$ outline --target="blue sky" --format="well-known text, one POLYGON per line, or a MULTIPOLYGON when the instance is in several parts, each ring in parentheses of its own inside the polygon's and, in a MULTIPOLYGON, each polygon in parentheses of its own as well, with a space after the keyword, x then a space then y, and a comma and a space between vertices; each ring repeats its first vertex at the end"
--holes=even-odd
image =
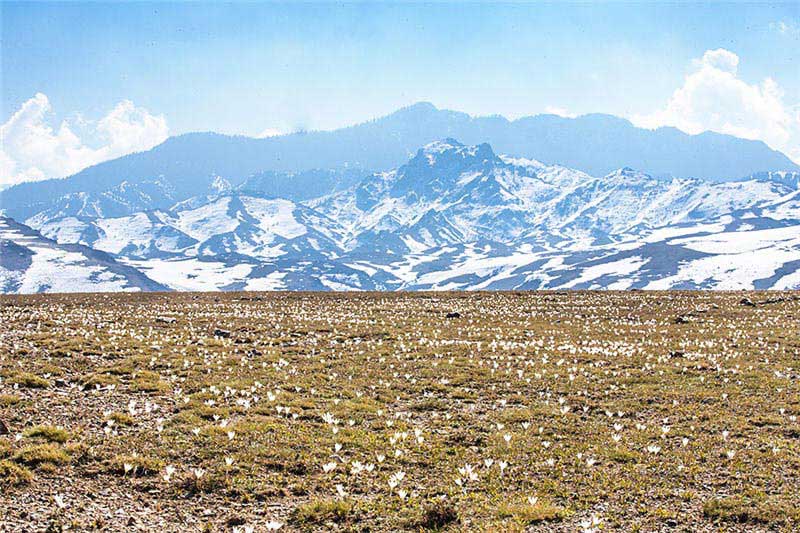
MULTIPOLYGON (((800 2, 742 4, 627 3, 581 4, 449 4, 393 3, 348 4, 332 3, 303 4, 11 3, 2 3, 2 118, 4 122, 39 92, 47 97, 47 122, 55 129, 67 118, 76 134, 87 128, 85 143, 91 144, 98 135, 90 126, 125 100, 166 121, 170 135, 199 129, 255 135, 265 130, 326 129, 366 120, 420 100, 473 114, 498 114, 515 117, 550 111, 573 114, 604 112, 627 117, 651 117, 650 125, 671 121, 680 127, 682 118, 668 110, 671 96, 698 67, 705 51, 723 49, 738 57, 734 77, 755 88, 767 79, 773 81, 790 116, 800 101, 800 2)), ((701 121, 687 122, 685 129, 707 126, 701 121)))

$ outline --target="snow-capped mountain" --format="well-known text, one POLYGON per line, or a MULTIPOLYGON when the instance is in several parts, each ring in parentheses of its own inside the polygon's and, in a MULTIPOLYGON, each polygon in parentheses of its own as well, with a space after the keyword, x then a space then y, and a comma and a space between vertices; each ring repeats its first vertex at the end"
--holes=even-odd
POLYGON ((311 202, 319 210, 334 219, 349 222, 346 228, 349 241, 367 242, 376 235, 388 231, 399 237, 412 250, 423 250, 432 246, 485 240, 508 244, 552 242, 556 240, 579 241, 595 244, 611 241, 628 232, 646 228, 714 217, 734 210, 776 201, 792 189, 787 185, 766 180, 714 184, 692 179, 660 180, 625 167, 602 178, 594 178, 584 173, 557 166, 546 166, 536 161, 496 156, 489 145, 466 146, 449 139, 427 145, 407 164, 392 172, 377 174, 367 179, 357 188, 311 202))
POLYGON ((174 192, 169 184, 161 180, 155 180, 138 183, 132 183, 125 181, 115 186, 96 192, 76 192, 65 194, 49 200, 47 194, 37 195, 30 195, 31 204, 35 206, 37 220, 44 221, 66 216, 100 218, 111 217, 118 217, 140 211, 148 210, 161 206, 169 206, 175 203, 174 192))
MULTIPOLYGON (((800 288, 800 174, 789 172, 763 173, 742 181, 717 183, 687 178, 660 179, 625 167, 601 177, 533 160, 496 154, 489 144, 465 145, 448 138, 422 147, 403 165, 391 171, 374 173, 349 186, 332 178, 332 193, 302 201, 275 197, 268 173, 237 187, 217 178, 197 196, 159 208, 148 207, 116 217, 107 205, 61 197, 24 221, 53 245, 82 245, 107 254, 109 258, 168 288, 184 290, 352 289, 357 290, 430 289, 643 288, 800 288)), ((24 280, 3 290, 69 290, 68 285, 25 284, 24 280)), ((11 233, 3 241, 17 242, 11 233)))
POLYGON ((136 269, 118 262, 108 254, 77 244, 60 244, 44 237, 39 233, 6 217, 0 217, 0 292, 10 293, 61 292, 140 291, 169 290, 166 286, 153 281, 136 269))

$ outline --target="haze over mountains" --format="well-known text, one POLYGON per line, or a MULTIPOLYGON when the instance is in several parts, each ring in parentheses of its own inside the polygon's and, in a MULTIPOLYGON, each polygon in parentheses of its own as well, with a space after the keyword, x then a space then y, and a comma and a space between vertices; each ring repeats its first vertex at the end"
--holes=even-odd
MULTIPOLYGON (((625 119, 599 114, 568 118, 551 115, 539 115, 511 121, 499 116, 473 117, 463 113, 438 109, 427 103, 419 103, 373 121, 333 131, 299 133, 262 139, 206 133, 192 133, 171 138, 149 151, 129 155, 88 168, 67 179, 22 184, 0 192, 0 206, 12 217, 24 219, 39 211, 53 199, 69 194, 98 195, 126 182, 128 186, 144 187, 143 194, 154 195, 152 207, 165 208, 174 200, 184 200, 209 187, 215 176, 221 176, 236 187, 255 174, 266 172, 296 174, 318 169, 345 171, 344 185, 351 185, 370 171, 391 169, 401 165, 423 145, 450 137, 466 144, 489 143, 499 153, 531 158, 601 176, 626 165, 654 176, 689 177, 719 181, 729 181, 743 178, 757 172, 778 170, 799 171, 799 167, 781 153, 770 149, 762 141, 752 141, 709 132, 691 136, 673 128, 638 129, 625 119), (153 190, 154 183, 160 183, 165 191, 153 190)), ((317 176, 299 189, 321 196, 336 186, 338 178, 317 176)), ((305 199, 292 190, 292 179, 285 179, 286 192, 276 179, 276 191, 294 199, 305 199)))
POLYGON ((1 193, 3 258, 0 264, 0 288, 5 292, 88 290, 373 289, 698 288, 800 288, 800 170, 790 159, 760 143, 712 133, 690 136, 671 128, 644 131, 615 116, 590 115, 573 119, 545 115, 509 121, 501 117, 473 117, 420 103, 375 121, 331 132, 314 132, 262 139, 199 133, 172 138, 156 148, 92 167, 66 179, 18 185, 1 193))

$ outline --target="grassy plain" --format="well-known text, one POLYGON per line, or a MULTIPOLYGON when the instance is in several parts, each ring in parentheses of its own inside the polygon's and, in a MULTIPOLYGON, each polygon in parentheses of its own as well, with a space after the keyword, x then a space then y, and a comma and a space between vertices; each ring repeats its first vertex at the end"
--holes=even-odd
POLYGON ((627 292, 530 292, 521 293, 315 294, 301 293, 149 294, 0 296, 0 414, 0 480, 0 531, 88 530, 135 531, 402 531, 798 531, 800 520, 800 299, 798 293, 627 292))

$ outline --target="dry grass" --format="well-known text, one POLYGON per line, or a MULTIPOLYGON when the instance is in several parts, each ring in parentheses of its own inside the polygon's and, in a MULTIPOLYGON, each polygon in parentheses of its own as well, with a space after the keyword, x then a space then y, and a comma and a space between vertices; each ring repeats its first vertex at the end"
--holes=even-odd
POLYGON ((29 388, 46 388, 50 386, 50 382, 44 378, 31 373, 24 372, 16 375, 11 379, 11 382, 19 386, 29 388))
POLYGON ((62 465, 70 462, 70 456, 64 449, 52 444, 43 444, 39 445, 29 445, 22 448, 13 455, 13 461, 30 466, 38 466, 43 464, 56 465, 62 465))
POLYGON ((518 522, 523 525, 529 525, 542 522, 563 520, 565 513, 563 508, 544 502, 530 503, 526 501, 522 501, 517 503, 503 503, 499 505, 498 514, 499 518, 510 518, 518 522))
POLYGON ((302 527, 324 524, 329 522, 340 523, 347 520, 353 509, 353 505, 349 500, 337 499, 330 499, 326 500, 315 500, 305 504, 300 505, 294 509, 290 518, 292 523, 302 527))
POLYGON ((8 460, 0 460, 0 487, 11 487, 23 485, 29 483, 33 478, 33 474, 26 468, 8 460))
POLYGON ((48 442, 65 443, 70 437, 70 433, 63 429, 51 426, 35 426, 27 429, 23 432, 23 436, 32 439, 40 439, 48 442))
POLYGON ((759 293, 546 293, 404 294, 172 294, 0 297, 0 418, 11 432, 0 436, 0 506, 0 530, 105 528, 110 530, 215 531, 283 524, 281 531, 579 531, 599 527, 604 531, 797 531, 800 462, 800 299, 795 293, 769 294, 774 301, 751 307, 738 303, 745 296, 758 303, 768 298, 759 293), (174 324, 155 320, 159 316, 176 316, 174 324), (213 334, 216 328, 231 332, 229 338, 213 334))

